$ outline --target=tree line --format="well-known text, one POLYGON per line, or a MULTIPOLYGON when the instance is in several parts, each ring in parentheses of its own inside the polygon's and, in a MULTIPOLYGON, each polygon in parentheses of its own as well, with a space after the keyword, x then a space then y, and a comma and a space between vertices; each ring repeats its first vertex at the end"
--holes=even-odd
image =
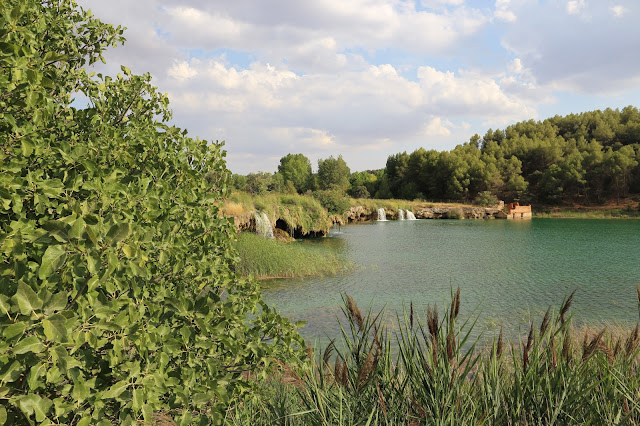
POLYGON ((481 203, 496 199, 553 205, 576 201, 584 203, 599 203, 640 193, 640 111, 636 107, 628 106, 622 109, 606 109, 549 118, 542 121, 531 120, 519 122, 504 129, 489 129, 484 136, 474 135, 466 142, 449 151, 428 150, 420 148, 410 153, 404 152, 389 156, 384 169, 351 173, 342 157, 319 160, 317 174, 312 173, 310 161, 303 154, 290 154, 282 158, 276 174, 260 173, 245 176, 233 175, 233 181, 235 188, 257 193, 265 191, 299 192, 335 189, 356 198, 394 198, 409 199, 474 201, 481 203))

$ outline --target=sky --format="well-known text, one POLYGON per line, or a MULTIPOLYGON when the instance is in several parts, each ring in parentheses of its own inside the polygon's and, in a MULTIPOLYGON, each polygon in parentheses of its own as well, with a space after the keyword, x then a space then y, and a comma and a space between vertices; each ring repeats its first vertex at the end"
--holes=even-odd
POLYGON ((640 2, 633 0, 295 0, 77 0, 81 7, 89 9, 102 21, 127 27, 125 45, 109 50, 99 71, 115 75, 124 64, 137 74, 151 72, 154 85, 169 96, 175 126, 188 129, 190 136, 211 141, 225 141, 228 168, 234 173, 275 172, 282 156, 299 152, 309 157, 315 171, 318 159, 342 155, 352 171, 383 168, 389 155, 418 148, 448 150, 491 128, 503 128, 515 122, 600 109, 640 105, 640 2))

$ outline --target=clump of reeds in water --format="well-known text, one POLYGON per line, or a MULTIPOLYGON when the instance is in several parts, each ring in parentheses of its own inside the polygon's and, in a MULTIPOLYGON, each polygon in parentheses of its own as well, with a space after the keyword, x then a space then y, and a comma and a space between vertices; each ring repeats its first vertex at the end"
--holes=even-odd
MULTIPOLYGON (((580 336, 572 328, 570 310, 575 292, 565 299, 556 314, 550 307, 538 325, 532 322, 519 345, 505 341, 502 331, 488 347, 481 347, 470 336, 476 321, 468 320, 459 324, 460 289, 453 295, 451 303, 441 314, 435 306, 428 308, 424 319, 415 313, 412 305, 398 318, 399 330, 392 334, 384 326, 381 314, 363 313, 351 297, 345 295, 343 311, 348 321, 342 331, 342 350, 332 341, 320 356, 310 355, 308 361, 297 371, 287 373, 296 377, 294 381, 274 379, 249 401, 230 410, 228 422, 239 424, 298 424, 302 425, 351 424, 459 425, 464 424, 640 424, 639 327, 624 331, 586 331, 580 336)), ((640 310, 640 288, 637 288, 638 305, 640 310)))

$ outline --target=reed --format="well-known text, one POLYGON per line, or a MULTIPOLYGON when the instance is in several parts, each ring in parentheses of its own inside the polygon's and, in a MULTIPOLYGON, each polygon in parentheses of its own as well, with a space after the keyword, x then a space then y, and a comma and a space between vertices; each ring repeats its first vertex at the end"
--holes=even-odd
POLYGON ((519 344, 506 342, 501 329, 497 339, 485 344, 470 338, 476 323, 472 318, 459 324, 460 294, 458 290, 442 314, 434 307, 429 307, 423 318, 411 306, 398 316, 394 334, 385 328, 381 313, 361 312, 353 298, 345 295, 343 312, 347 320, 342 329, 342 345, 332 341, 326 350, 311 357, 297 372, 300 379, 295 385, 276 380, 261 383, 262 388, 248 404, 231 409, 227 420, 231 424, 261 424, 316 425, 337 424, 436 425, 483 424, 489 425, 532 424, 640 424, 640 331, 637 325, 630 330, 612 328, 572 330, 570 309, 575 292, 565 299, 556 312, 550 307, 538 325, 533 321, 519 344))
POLYGON ((285 278, 305 276, 318 276, 334 274, 350 269, 350 264, 338 254, 318 245, 299 242, 289 243, 266 239, 252 233, 240 233, 235 244, 240 258, 235 270, 245 276, 252 275, 258 279, 277 278, 285 278))

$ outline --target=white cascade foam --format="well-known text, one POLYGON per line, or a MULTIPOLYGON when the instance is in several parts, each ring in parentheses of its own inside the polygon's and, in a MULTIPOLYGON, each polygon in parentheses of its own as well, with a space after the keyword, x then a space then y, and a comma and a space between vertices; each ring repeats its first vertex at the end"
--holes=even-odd
POLYGON ((376 220, 381 221, 387 221, 386 217, 386 213, 384 208, 378 208, 377 211, 378 219, 376 220))
POLYGON ((264 237, 264 238, 273 239, 274 235, 273 228, 269 219, 265 212, 260 213, 255 213, 256 233, 264 237))
POLYGON ((406 210, 406 216, 407 220, 417 220, 413 212, 409 210, 406 210))

